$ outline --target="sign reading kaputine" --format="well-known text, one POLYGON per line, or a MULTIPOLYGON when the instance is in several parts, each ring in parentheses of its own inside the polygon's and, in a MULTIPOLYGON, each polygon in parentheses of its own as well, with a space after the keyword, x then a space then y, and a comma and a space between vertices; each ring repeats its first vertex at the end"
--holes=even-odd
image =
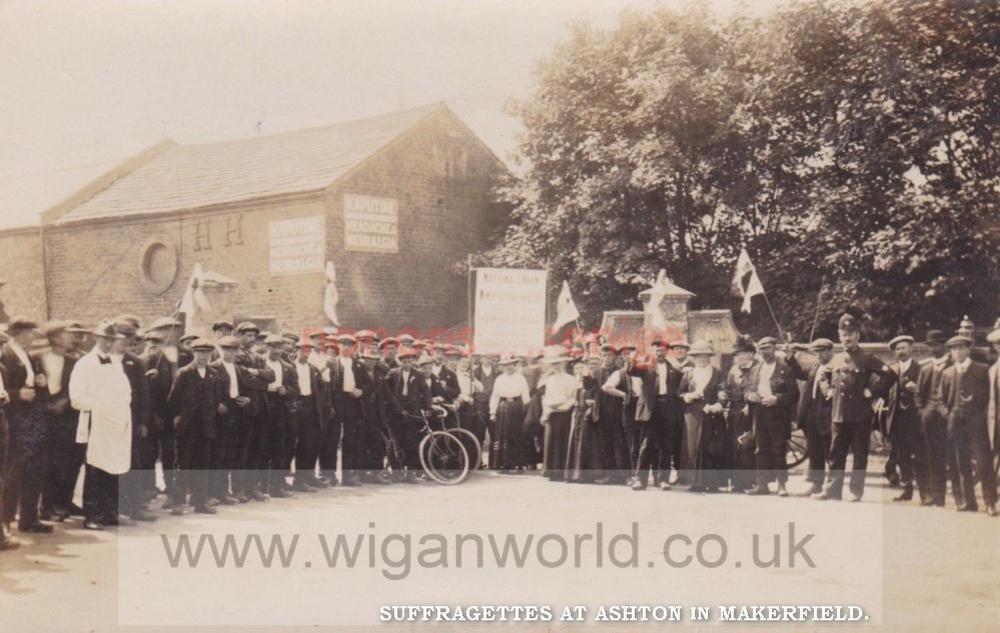
POLYGON ((269 222, 270 275, 288 275, 320 272, 324 271, 325 249, 325 223, 322 215, 269 222))
POLYGON ((345 249, 349 251, 392 253, 398 253, 398 204, 395 199, 374 197, 355 194, 345 194, 343 201, 345 232, 345 249))

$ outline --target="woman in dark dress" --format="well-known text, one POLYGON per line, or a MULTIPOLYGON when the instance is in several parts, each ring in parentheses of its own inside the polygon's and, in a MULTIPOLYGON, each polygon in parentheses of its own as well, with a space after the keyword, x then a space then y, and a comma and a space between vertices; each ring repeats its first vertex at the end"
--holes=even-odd
POLYGON ((566 465, 566 481, 582 483, 591 482, 602 476, 604 465, 603 447, 601 441, 599 422, 595 417, 595 399, 601 383, 592 375, 598 361, 595 356, 594 366, 590 366, 587 362, 577 359, 572 366, 576 382, 575 397, 576 405, 573 411, 571 431, 569 437, 569 450, 566 465))
POLYGON ((744 395, 746 381, 754 364, 755 348, 749 337, 741 335, 736 342, 732 367, 727 375, 724 392, 726 396, 725 400, 728 407, 727 424, 727 440, 730 455, 732 492, 743 493, 755 485, 755 467, 754 444, 750 441, 752 432, 752 420, 744 410, 746 406, 744 395), (741 443, 741 435, 745 441, 741 443))
POLYGON ((693 480, 690 488, 691 492, 715 492, 728 484, 726 426, 723 413, 724 408, 719 398, 725 378, 721 370, 710 364, 715 352, 707 342, 695 342, 688 353, 695 365, 683 375, 678 391, 684 403, 684 451, 691 451, 694 464, 693 480))
POLYGON ((528 385, 523 375, 517 371, 518 360, 507 354, 498 362, 503 372, 496 378, 490 400, 490 413, 496 437, 492 437, 489 455, 489 468, 507 473, 523 465, 524 457, 523 423, 525 414, 525 406, 530 398, 528 385))
POLYGON ((552 354, 543 360, 549 371, 542 382, 542 413, 541 418, 544 429, 543 458, 543 476, 553 481, 561 481, 566 477, 569 451, 571 443, 571 430, 578 408, 578 379, 566 371, 567 363, 571 360, 565 356, 552 354))

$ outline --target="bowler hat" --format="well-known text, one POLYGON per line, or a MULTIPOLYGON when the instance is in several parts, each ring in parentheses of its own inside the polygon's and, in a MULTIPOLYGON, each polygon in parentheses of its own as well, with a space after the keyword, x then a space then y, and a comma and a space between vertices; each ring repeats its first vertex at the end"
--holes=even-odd
POLYGON ((735 342, 733 352, 736 353, 754 353, 756 350, 751 338, 747 335, 739 335, 735 342))
POLYGON ((942 330, 933 329, 927 331, 925 343, 929 344, 944 343, 946 340, 946 336, 942 330))
POLYGON ((25 330, 33 330, 37 329, 38 325, 37 323, 23 316, 12 318, 7 327, 7 333, 12 335, 25 330))

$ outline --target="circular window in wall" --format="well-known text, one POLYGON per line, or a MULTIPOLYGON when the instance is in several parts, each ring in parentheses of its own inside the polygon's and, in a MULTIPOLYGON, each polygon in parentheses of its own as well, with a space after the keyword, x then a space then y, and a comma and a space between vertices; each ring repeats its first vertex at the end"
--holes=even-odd
POLYGON ((165 292, 173 283, 177 275, 178 267, 178 259, 176 248, 168 240, 156 238, 149 241, 142 250, 141 263, 141 279, 144 286, 148 289, 158 294, 165 292))

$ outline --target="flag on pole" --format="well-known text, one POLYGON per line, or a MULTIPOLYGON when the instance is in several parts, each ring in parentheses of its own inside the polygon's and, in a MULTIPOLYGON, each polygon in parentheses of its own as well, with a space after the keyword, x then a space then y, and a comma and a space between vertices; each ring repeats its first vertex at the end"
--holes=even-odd
POLYGON ((560 329, 567 324, 578 319, 580 315, 573 301, 568 283, 565 279, 557 300, 557 312, 556 319, 553 325, 552 332, 554 335, 560 329))
POLYGON ((191 328, 194 317, 197 311, 207 312, 211 310, 211 306, 206 297, 203 288, 203 282, 204 272, 200 263, 195 263, 192 273, 178 308, 179 311, 184 313, 185 317, 185 328, 189 330, 191 328))
POLYGON ((339 327, 340 323, 337 313, 337 305, 339 300, 339 296, 336 287, 336 274, 334 265, 332 261, 327 261, 326 266, 326 272, 327 282, 324 297, 324 310, 327 317, 335 327, 339 327))
POLYGON ((743 302, 741 310, 747 314, 751 313, 751 300, 754 296, 764 294, 764 289, 747 252, 745 249, 742 249, 737 262, 732 285, 733 290, 736 295, 743 297, 743 302))

